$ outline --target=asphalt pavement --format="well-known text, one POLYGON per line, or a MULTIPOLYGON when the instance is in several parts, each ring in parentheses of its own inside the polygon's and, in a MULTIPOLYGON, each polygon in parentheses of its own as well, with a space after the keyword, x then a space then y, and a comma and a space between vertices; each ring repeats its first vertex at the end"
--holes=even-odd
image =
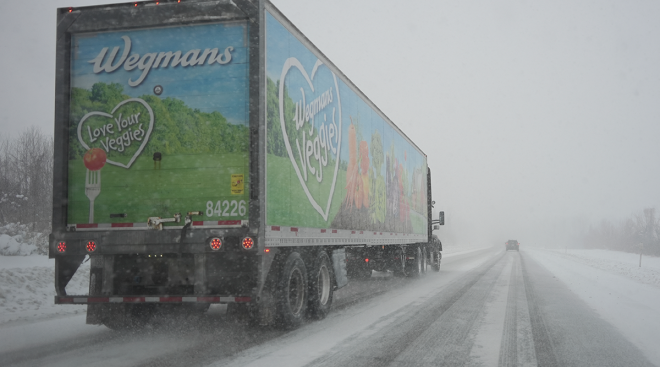
MULTIPOLYGON (((159 328, 130 332, 114 332, 101 327, 81 325, 72 329, 61 329, 61 333, 70 333, 67 343, 52 343, 0 355, 0 364, 22 366, 94 365, 99 366, 319 366, 332 367, 355 366, 644 366, 653 366, 619 331, 599 316, 541 265, 522 252, 493 248, 444 259, 439 274, 430 270, 418 278, 398 278, 389 273, 374 273, 370 279, 351 281, 350 285, 336 292, 332 312, 325 320, 310 322, 295 330, 288 331, 252 326, 228 316, 224 307, 216 307, 200 318, 181 318, 159 328)), ((29 333, 39 332, 39 325, 31 325, 19 337, 30 338, 29 333)), ((70 321, 82 323, 84 319, 79 317, 70 321)))

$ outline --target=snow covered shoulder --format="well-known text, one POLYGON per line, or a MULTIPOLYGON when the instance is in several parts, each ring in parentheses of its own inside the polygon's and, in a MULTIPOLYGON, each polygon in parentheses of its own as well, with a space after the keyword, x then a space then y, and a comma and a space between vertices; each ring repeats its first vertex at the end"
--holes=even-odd
POLYGON ((660 351, 657 347, 657 334, 660 329, 660 310, 657 306, 660 302, 660 258, 644 256, 640 268, 638 254, 604 250, 562 250, 558 251, 526 249, 526 253, 549 270, 556 278, 566 284, 570 290, 603 318, 618 329, 631 342, 642 351, 653 364, 660 365, 660 351))

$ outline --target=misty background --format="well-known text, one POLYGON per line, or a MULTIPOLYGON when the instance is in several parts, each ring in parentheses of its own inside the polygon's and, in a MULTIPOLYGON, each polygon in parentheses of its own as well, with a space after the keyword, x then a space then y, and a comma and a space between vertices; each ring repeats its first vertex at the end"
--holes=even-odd
MULTIPOLYGON (((432 173, 434 212, 445 210, 446 225, 436 232, 445 244, 468 246, 498 244, 516 238, 522 245, 616 247, 631 250, 640 242, 659 242, 660 224, 653 208, 660 208, 660 3, 654 1, 514 1, 425 1, 273 0, 275 5, 427 154, 432 173)), ((0 59, 0 195, 28 195, 26 183, 17 172, 27 169, 18 162, 33 162, 16 143, 38 133, 42 143, 33 150, 41 153, 53 131, 56 26, 56 8, 124 2, 107 0, 28 0, 0 3, 0 26, 3 55, 0 59)), ((48 197, 30 200, 31 208, 50 210, 48 197)), ((7 212, 17 200, 0 201, 0 221, 7 212)), ((30 168, 34 177, 49 176, 38 174, 42 168, 30 168)))

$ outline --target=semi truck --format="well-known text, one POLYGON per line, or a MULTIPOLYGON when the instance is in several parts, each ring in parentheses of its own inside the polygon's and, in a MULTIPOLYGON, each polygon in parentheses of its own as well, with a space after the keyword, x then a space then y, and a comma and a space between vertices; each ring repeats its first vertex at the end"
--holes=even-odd
POLYGON ((296 327, 307 319, 322 319, 330 311, 334 292, 354 278, 367 278, 374 270, 391 272, 401 277, 425 273, 428 265, 439 271, 442 245, 432 232, 444 218, 432 220, 431 176, 426 155, 268 0, 164 0, 57 9, 54 185, 52 227, 48 255, 55 260, 55 304, 87 304, 87 324, 103 324, 114 329, 135 328, 163 309, 202 312, 218 302, 260 324, 296 327), (85 261, 89 261, 89 293, 82 295, 67 294, 66 286, 85 261))

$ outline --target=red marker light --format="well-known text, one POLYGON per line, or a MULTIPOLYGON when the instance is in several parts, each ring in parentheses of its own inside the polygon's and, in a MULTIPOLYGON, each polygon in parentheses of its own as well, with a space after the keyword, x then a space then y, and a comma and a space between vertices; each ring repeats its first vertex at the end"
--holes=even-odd
POLYGON ((59 242, 57 246, 57 251, 61 253, 64 253, 66 250, 66 243, 64 242, 59 242))
POLYGON ((137 7, 138 5, 138 3, 134 3, 134 6, 137 7))
POLYGON ((91 253, 92 251, 93 253, 96 249, 96 245, 95 241, 88 241, 86 245, 86 250, 91 253))
POLYGON ((271 249, 268 248, 264 249, 265 254, 266 253, 269 253, 271 251, 269 250, 271 249))
POLYGON ((69 13, 73 12, 72 11, 72 8, 69 8, 69 13))
POLYGON ((368 263, 369 261, 368 257, 367 259, 366 257, 365 262, 368 263))
POLYGON ((210 246, 212 250, 218 250, 221 248, 222 244, 220 238, 212 238, 210 242, 210 246))
POLYGON ((242 245, 244 249, 248 250, 253 248, 254 244, 253 238, 247 237, 242 240, 242 245))

